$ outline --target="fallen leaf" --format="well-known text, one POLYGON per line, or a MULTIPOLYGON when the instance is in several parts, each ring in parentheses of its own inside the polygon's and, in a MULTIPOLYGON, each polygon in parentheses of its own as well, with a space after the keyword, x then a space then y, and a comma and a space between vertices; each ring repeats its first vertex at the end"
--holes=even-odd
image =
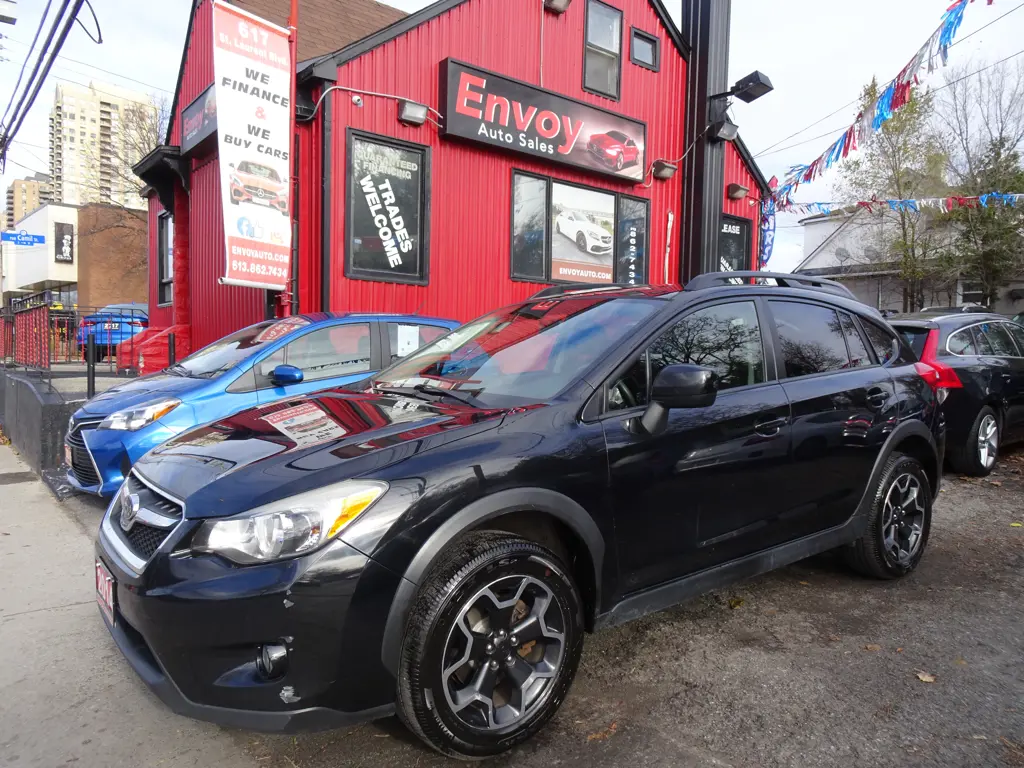
POLYGON ((728 601, 729 609, 735 609, 741 607, 745 602, 743 598, 737 597, 731 597, 728 601))
POLYGON ((810 585, 808 581, 799 581, 799 584, 804 586, 808 586, 810 585))
POLYGON ((866 651, 876 652, 881 650, 881 646, 878 644, 868 644, 863 647, 866 651))
POLYGON ((904 649, 902 647, 898 647, 896 650, 897 653, 902 653, 904 649))
POLYGON ((828 640, 832 642, 839 642, 841 639, 839 635, 833 634, 828 635, 828 640))
POLYGON ((1000 481, 994 480, 987 481, 992 485, 997 487, 1001 487, 1002 483, 1000 481))
POLYGON ((1010 524, 1012 528, 1013 527, 1019 528, 1020 527, 1024 527, 1024 523, 1018 522, 1014 522, 1010 524))
POLYGON ((769 615, 773 615, 777 614, 777 609, 773 608, 768 608, 763 611, 764 614, 769 615))
POLYGON ((592 733, 587 736, 587 741, 605 740, 611 737, 617 730, 617 722, 613 721, 608 728, 592 733))
POLYGON ((918 669, 917 674, 917 678, 921 681, 927 683, 932 683, 936 682, 936 676, 930 673, 918 669))
POLYGON ((967 665, 967 661, 962 658, 957 658, 954 662, 958 665, 967 665))
POLYGON ((974 734, 976 735, 972 735, 972 739, 977 740, 987 740, 987 736, 979 734, 974 734))

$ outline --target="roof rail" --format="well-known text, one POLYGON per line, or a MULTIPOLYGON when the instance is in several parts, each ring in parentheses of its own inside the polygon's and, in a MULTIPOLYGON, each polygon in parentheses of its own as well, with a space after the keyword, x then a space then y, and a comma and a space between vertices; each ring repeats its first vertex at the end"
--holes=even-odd
POLYGON ((643 287, 635 284, 623 284, 617 283, 605 284, 583 283, 566 283, 545 288, 532 295, 529 300, 533 300, 558 296, 575 293, 593 293, 643 287))
POLYGON ((819 277, 788 273, 778 273, 762 271, 726 271, 702 274, 695 277, 685 285, 684 291, 693 291, 705 289, 737 279, 751 279, 759 282, 764 279, 773 279, 778 286, 818 290, 858 301, 855 295, 844 285, 839 282, 819 277))

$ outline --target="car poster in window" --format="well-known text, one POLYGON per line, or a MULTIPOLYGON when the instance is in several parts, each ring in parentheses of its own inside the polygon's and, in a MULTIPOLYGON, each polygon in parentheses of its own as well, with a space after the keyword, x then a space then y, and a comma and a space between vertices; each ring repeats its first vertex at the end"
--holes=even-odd
POLYGON ((551 255, 551 281, 558 282, 613 283, 613 238, 615 215, 615 195, 553 182, 552 186, 551 207, 552 224, 551 255))
POLYGON ((423 239, 421 235, 421 214, 425 156, 422 150, 401 147, 353 136, 350 163, 350 200, 351 212, 349 264, 357 272, 371 273, 383 280, 413 281, 422 277, 423 239))
POLYGON ((214 67, 219 158, 226 253, 224 283, 283 291, 290 277, 291 229, 289 210, 289 152, 292 139, 289 87, 292 74, 287 31, 228 4, 213 2, 214 67))
POLYGON ((642 182, 646 171, 646 124, 447 58, 441 65, 442 104, 444 108, 443 135, 462 138, 559 163, 642 182))

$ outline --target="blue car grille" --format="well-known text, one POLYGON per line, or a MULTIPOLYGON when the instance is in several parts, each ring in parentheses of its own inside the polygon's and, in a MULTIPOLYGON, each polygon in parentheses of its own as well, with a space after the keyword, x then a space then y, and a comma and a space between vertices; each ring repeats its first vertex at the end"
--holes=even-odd
MULTIPOLYGON (((125 532, 121 526, 121 498, 119 494, 111 510, 111 522, 114 528, 136 556, 148 561, 174 529, 151 526, 136 518, 129 531, 125 532)), ((142 483, 134 475, 129 475, 127 481, 130 492, 139 496, 140 508, 149 509, 165 517, 182 518, 183 511, 180 505, 158 493, 142 483)))
POLYGON ((94 421, 83 421, 74 423, 67 436, 67 443, 71 450, 71 469, 77 481, 84 487, 98 486, 102 482, 96 472, 91 455, 82 435, 83 431, 96 428, 101 420, 94 421))

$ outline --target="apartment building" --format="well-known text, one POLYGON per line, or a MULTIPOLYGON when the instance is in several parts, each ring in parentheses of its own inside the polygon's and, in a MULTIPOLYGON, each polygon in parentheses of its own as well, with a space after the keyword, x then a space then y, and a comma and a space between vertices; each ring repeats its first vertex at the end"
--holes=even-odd
POLYGON ((7 226, 13 226, 24 217, 38 208, 52 201, 52 191, 50 181, 50 177, 45 174, 37 173, 22 179, 16 179, 7 187, 3 223, 7 226))
POLYGON ((137 209, 146 208, 146 201, 138 195, 140 185, 130 168, 160 141, 157 111, 148 95, 94 80, 88 87, 67 83, 57 84, 49 122, 50 167, 54 202, 76 205, 97 202, 137 209))

